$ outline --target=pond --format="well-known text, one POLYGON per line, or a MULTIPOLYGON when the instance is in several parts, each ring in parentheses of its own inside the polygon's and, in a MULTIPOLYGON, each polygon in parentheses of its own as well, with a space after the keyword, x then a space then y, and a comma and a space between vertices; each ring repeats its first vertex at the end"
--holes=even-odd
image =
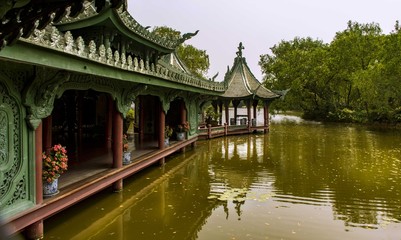
POLYGON ((197 142, 197 148, 171 156, 163 167, 155 166, 124 180, 124 192, 112 193, 106 190, 45 221, 45 239, 322 239, 401 239, 401 150, 400 131, 377 129, 353 125, 323 124, 297 121, 273 121, 270 134, 244 135, 197 142))

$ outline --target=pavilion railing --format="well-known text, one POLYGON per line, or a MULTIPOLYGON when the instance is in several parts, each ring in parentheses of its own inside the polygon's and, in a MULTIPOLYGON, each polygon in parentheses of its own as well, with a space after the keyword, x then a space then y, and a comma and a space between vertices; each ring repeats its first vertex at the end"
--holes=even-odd
POLYGON ((236 135, 243 134, 247 134, 255 132, 260 131, 268 132, 269 128, 269 126, 252 126, 247 124, 243 125, 227 125, 225 122, 223 125, 215 126, 212 127, 212 125, 208 124, 204 127, 199 128, 198 130, 198 134, 199 138, 208 139, 210 139, 223 136, 236 135))

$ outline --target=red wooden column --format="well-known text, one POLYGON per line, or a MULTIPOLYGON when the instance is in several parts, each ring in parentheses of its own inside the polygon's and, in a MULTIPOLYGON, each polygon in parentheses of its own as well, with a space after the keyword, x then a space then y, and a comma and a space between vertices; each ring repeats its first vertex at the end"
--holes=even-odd
POLYGON ((52 117, 51 115, 46 118, 42 120, 42 132, 43 140, 42 145, 40 151, 44 150, 47 152, 49 152, 52 146, 52 117))
POLYGON ((268 108, 269 104, 268 101, 265 101, 264 104, 264 133, 267 133, 269 130, 269 106, 268 108))
MULTIPOLYGON (((43 127, 42 123, 35 129, 35 174, 36 172, 35 182, 36 188, 35 186, 36 195, 35 200, 37 205, 41 205, 43 202, 43 197, 42 174, 42 151, 43 146, 42 141, 43 127)), ((42 239, 44 231, 43 223, 43 219, 27 227, 25 232, 27 239, 42 239)))
MULTIPOLYGON (((114 107, 113 116, 113 168, 122 168, 123 164, 122 163, 123 139, 123 118, 121 113, 115 108, 114 107)), ((123 181, 124 180, 120 179, 113 184, 113 190, 116 191, 121 191, 123 187, 123 181)))
MULTIPOLYGON (((165 119, 166 115, 163 109, 162 104, 160 104, 159 111, 159 131, 158 146, 160 150, 164 149, 165 147, 165 119)), ((159 162, 162 166, 165 162, 165 158, 161 158, 159 162)))
POLYGON ((107 149, 111 149, 112 147, 112 138, 113 120, 113 102, 110 96, 108 96, 107 101, 107 107, 108 109, 106 118, 105 141, 106 147, 107 149))
POLYGON ((253 119, 255 119, 255 126, 257 126, 257 110, 258 100, 254 100, 253 103, 253 119))
POLYGON ((185 102, 183 101, 182 100, 180 107, 181 120, 181 124, 185 123, 187 120, 187 114, 185 106, 185 102))
POLYGON ((143 143, 144 137, 145 121, 144 100, 144 96, 139 96, 139 142, 142 143, 143 143))
POLYGON ((42 159, 43 145, 42 141, 43 131, 43 123, 41 123, 37 128, 35 131, 35 161, 36 161, 35 165, 36 179, 36 204, 41 204, 43 201, 43 196, 42 175, 42 159))
POLYGON ((251 101, 250 99, 246 101, 247 109, 248 125, 248 131, 250 131, 251 125, 251 101))

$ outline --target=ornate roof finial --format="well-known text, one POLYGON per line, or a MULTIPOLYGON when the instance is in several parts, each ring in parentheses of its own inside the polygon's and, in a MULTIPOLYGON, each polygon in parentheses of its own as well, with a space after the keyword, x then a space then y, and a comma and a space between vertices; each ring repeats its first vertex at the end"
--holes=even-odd
POLYGON ((193 33, 187 33, 183 34, 182 38, 178 40, 180 44, 185 42, 187 40, 191 38, 196 35, 198 35, 196 34, 200 31, 198 30, 193 33))
POLYGON ((242 43, 243 42, 240 42, 238 47, 238 51, 236 52, 237 56, 238 57, 242 57, 242 50, 245 49, 242 43))

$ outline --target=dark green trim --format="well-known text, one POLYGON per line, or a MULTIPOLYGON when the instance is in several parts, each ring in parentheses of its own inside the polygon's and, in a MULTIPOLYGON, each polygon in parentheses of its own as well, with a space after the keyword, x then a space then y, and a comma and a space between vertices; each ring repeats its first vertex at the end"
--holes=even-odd
POLYGON ((79 21, 75 21, 71 23, 68 23, 57 25, 58 29, 63 32, 67 31, 71 31, 77 29, 81 29, 96 26, 110 26, 110 29, 116 29, 128 39, 131 39, 144 45, 151 49, 155 49, 160 52, 167 54, 173 52, 176 48, 167 48, 157 44, 137 34, 127 27, 120 19, 118 15, 117 10, 112 9, 108 9, 108 10, 99 14, 93 16, 79 21))

